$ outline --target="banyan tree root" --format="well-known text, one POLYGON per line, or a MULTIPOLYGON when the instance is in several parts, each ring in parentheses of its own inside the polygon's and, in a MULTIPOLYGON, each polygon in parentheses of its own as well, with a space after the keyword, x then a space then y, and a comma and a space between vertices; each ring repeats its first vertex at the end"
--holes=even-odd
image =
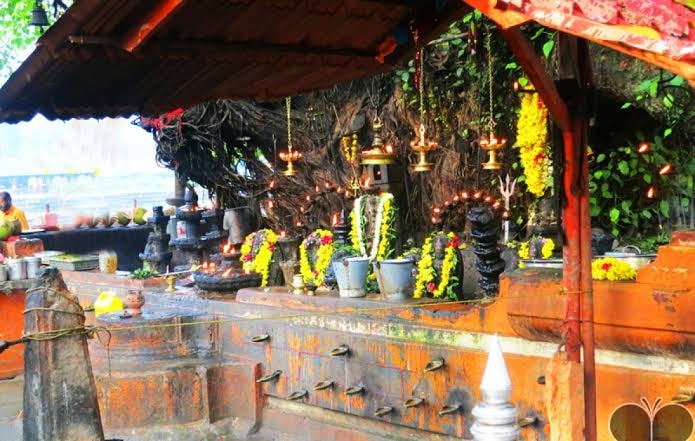
POLYGON ((84 312, 75 296, 69 292, 58 270, 54 268, 48 268, 42 272, 27 292, 25 306, 24 333, 26 337, 24 357, 25 363, 23 441, 103 441, 104 437, 101 422, 94 377, 92 371, 84 327, 84 312))
POLYGON ((505 270, 505 263, 501 256, 500 250, 498 246, 500 227, 500 223, 499 219, 491 208, 487 207, 475 207, 469 211, 467 216, 472 225, 471 236, 476 242, 473 252, 478 257, 477 268, 481 276, 479 283, 481 289, 486 297, 497 295, 499 288, 499 275, 505 270))

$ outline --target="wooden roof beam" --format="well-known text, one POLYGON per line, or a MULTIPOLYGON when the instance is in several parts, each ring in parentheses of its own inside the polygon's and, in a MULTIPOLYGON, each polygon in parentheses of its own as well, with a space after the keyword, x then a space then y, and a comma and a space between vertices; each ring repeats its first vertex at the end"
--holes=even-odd
POLYGON ((534 49, 528 39, 521 31, 518 27, 506 29, 500 29, 500 31, 515 55, 519 63, 541 97, 556 124, 564 131, 570 129, 570 124, 569 113, 566 104, 560 95, 555 83, 546 70, 541 58, 534 49))
POLYGON ((132 52, 139 48, 144 42, 156 32, 157 28, 183 4, 185 0, 159 0, 153 9, 138 23, 127 32, 121 43, 121 47, 128 52, 132 52))

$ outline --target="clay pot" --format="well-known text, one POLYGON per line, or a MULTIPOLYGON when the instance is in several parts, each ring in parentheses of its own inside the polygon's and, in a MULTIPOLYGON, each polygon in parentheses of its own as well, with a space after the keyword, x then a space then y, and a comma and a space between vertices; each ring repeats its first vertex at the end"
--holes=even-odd
POLYGON ((125 301, 125 305, 131 315, 141 315, 142 313, 141 309, 145 302, 145 298, 141 290, 130 290, 126 296, 125 301))

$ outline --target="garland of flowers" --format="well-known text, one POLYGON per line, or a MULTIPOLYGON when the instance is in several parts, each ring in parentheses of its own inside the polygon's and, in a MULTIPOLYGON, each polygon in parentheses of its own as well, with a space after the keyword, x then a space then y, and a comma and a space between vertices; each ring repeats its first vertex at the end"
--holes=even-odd
POLYGON ((361 255, 371 259, 382 260, 388 256, 392 250, 390 248, 391 239, 390 235, 396 216, 396 208, 394 202, 394 196, 390 193, 384 192, 379 197, 379 203, 375 217, 374 228, 374 235, 369 254, 367 254, 367 247, 365 239, 365 225, 363 225, 364 209, 364 202, 367 196, 361 196, 355 200, 354 207, 350 214, 351 226, 350 236, 353 247, 360 251, 361 255))
POLYGON ((240 261, 242 262, 242 266, 245 271, 253 271, 262 275, 261 287, 267 286, 269 275, 269 270, 278 236, 271 229, 262 229, 247 236, 242 244, 240 261), (254 241, 257 235, 261 235, 262 241, 255 253, 253 253, 253 247, 254 241))
POLYGON ((333 241, 334 237, 332 232, 324 229, 317 229, 306 238, 302 243, 300 247, 300 271, 306 285, 323 286, 325 275, 331 260, 334 250, 333 241), (308 256, 307 247, 316 244, 320 244, 317 251, 315 267, 312 270, 312 265, 308 256))
POLYGON ((597 280, 622 281, 623 280, 634 280, 636 276, 636 269, 626 262, 612 257, 610 257, 596 259, 592 263, 592 279, 597 280))
POLYGON ((421 298, 425 292, 429 293, 435 298, 440 298, 448 288, 451 290, 457 286, 459 282, 457 278, 451 276, 458 262, 458 252, 459 240, 457 236, 451 232, 447 234, 448 241, 446 245, 444 258, 441 271, 439 284, 437 285, 434 281, 437 274, 434 267, 433 241, 435 236, 443 235, 443 232, 433 233, 425 240, 422 248, 421 257, 418 263, 418 269, 413 298, 421 298))
POLYGON ((520 150, 520 158, 525 177, 525 182, 529 191, 537 197, 542 197, 547 187, 548 180, 551 175, 552 164, 548 145, 547 110, 540 99, 538 93, 525 93, 521 98, 520 114, 517 126, 517 134, 516 145, 520 150))
POLYGON ((518 256, 522 259, 528 259, 537 258, 538 247, 540 241, 540 257, 543 259, 549 259, 552 255, 555 248, 555 244, 553 240, 548 238, 534 238, 524 242, 519 242, 518 256))

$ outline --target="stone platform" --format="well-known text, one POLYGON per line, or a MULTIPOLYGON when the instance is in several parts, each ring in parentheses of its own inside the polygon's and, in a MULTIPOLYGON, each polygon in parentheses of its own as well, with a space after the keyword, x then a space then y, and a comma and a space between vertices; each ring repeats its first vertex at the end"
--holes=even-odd
MULTIPOLYGON (((219 419, 240 418, 244 431, 292 434, 304 440, 394 440, 417 439, 448 440, 470 438, 471 410, 480 399, 479 388, 487 356, 486 349, 493 334, 499 334, 514 389, 512 399, 531 424, 521 429, 524 440, 546 440, 549 435, 549 400, 544 378, 549 360, 558 351, 560 326, 566 302, 560 291, 561 273, 556 270, 526 270, 504 275, 499 297, 491 303, 444 305, 428 300, 402 304, 386 302, 375 296, 358 299, 340 298, 332 292, 311 297, 289 294, 286 288, 241 289, 234 298, 201 298, 191 289, 174 293, 146 292, 147 307, 155 311, 178 310, 181 316, 200 314, 215 317, 215 323, 202 325, 194 332, 161 333, 162 338, 194 340, 198 350, 173 359, 144 362, 126 357, 112 359, 110 376, 102 355, 92 352, 107 425, 120 434, 154 425, 160 428, 214 421, 218 402, 227 411, 219 419), (226 400, 230 397, 254 397, 240 409, 226 400), (405 407, 406 400, 420 397, 424 402, 416 407, 405 407), (376 408, 389 406, 394 410, 383 416, 375 416, 376 408), (460 406, 456 412, 446 415, 439 413, 446 406, 460 406), (323 382, 331 386, 317 391, 316 386, 323 382), (221 384, 209 379, 221 375, 221 384), (151 416, 142 414, 148 409, 154 409, 151 416)), ((599 441, 613 441, 607 429, 612 410, 625 403, 688 396, 695 390, 695 362, 690 348, 695 347, 695 322, 689 319, 695 307, 695 278, 664 277, 670 272, 687 273, 695 258, 695 240, 691 246, 687 235, 679 235, 663 253, 678 253, 679 259, 660 258, 640 271, 637 282, 598 282, 594 283, 599 441)), ((96 294, 77 290, 82 302, 89 304, 96 294)), ((684 406, 695 415, 695 403, 686 400, 684 406)), ((122 345, 139 340, 137 334, 122 340, 122 345)))

